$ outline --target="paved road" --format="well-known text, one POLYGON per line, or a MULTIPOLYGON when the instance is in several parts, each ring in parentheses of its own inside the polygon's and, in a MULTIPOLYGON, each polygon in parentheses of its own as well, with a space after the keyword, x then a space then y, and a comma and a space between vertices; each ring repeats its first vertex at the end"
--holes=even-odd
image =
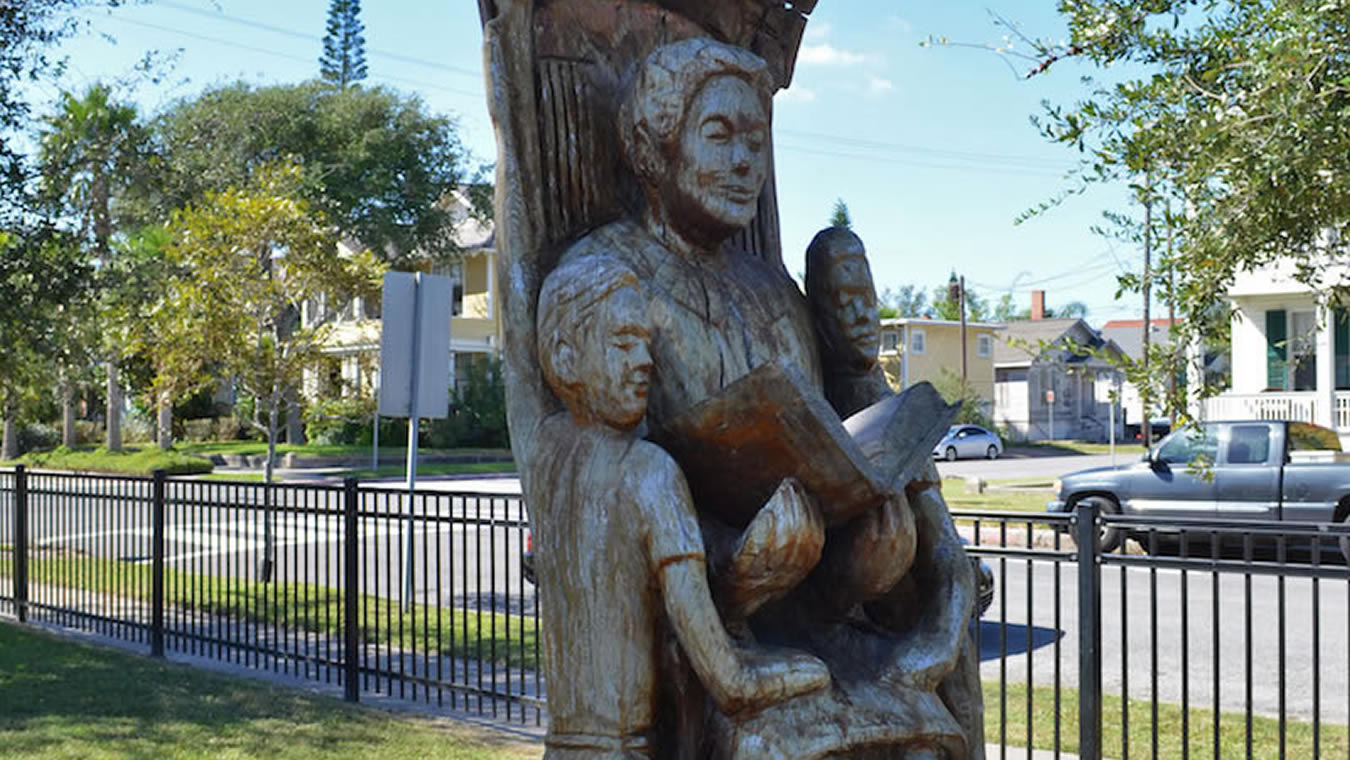
MULTIPOLYGON (((1255 714, 1279 716, 1282 696, 1287 715, 1310 721, 1318 710, 1323 723, 1350 725, 1350 578, 1320 580, 1232 574, 1109 566, 1102 569, 1103 683, 1108 693, 1149 700, 1153 692, 1151 673, 1158 673, 1157 693, 1162 702, 1180 703, 1184 696, 1192 706, 1212 707, 1216 672, 1222 710, 1242 712, 1247 709, 1247 680, 1252 682, 1251 708, 1255 714)), ((984 678, 1054 685, 1056 660, 1062 684, 1076 686, 1079 651, 1076 564, 1041 562, 988 559, 996 576, 996 599, 980 626, 984 678), (1056 620, 1056 577, 1060 596, 1056 620), (1000 660, 1004 645, 1009 656, 1000 660)))
MULTIPOLYGON (((1095 455, 1005 457, 995 460, 977 459, 961 460, 954 462, 938 461, 938 468, 943 477, 980 477, 989 479, 1044 477, 1048 480, 1078 470, 1112 465, 1112 456, 1108 454, 1095 455)), ((1124 465, 1138 460, 1140 453, 1138 447, 1122 448, 1115 456, 1115 464, 1124 465)))

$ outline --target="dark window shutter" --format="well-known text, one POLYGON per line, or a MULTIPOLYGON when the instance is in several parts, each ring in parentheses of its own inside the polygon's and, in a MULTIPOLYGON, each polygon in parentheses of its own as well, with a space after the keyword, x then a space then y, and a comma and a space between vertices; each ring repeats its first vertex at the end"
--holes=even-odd
POLYGON ((1337 390, 1350 388, 1350 320, 1350 316, 1345 308, 1335 308, 1334 313, 1334 323, 1333 342, 1335 362, 1335 382, 1337 390))
POLYGON ((1281 390, 1285 390, 1286 375, 1285 370, 1287 353, 1286 352, 1286 311, 1281 309, 1265 311, 1267 348, 1267 388, 1281 390))

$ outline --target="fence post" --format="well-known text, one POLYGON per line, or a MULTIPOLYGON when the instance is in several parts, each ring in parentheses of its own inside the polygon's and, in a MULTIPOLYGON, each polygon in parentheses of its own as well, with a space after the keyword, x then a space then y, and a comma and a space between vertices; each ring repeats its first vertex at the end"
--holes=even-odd
POLYGON ((27 622, 28 590, 28 500, 27 474, 24 465, 16 465, 15 470, 14 503, 15 509, 13 547, 13 566, 14 602, 18 622, 27 622))
POLYGON ((1101 571, 1099 561, 1099 509, 1095 500, 1088 499, 1077 506, 1075 517, 1075 539, 1077 546, 1079 617, 1079 756, 1085 760, 1100 760, 1102 751, 1101 742, 1102 724, 1101 633, 1101 571))
POLYGON ((358 605, 359 576, 358 571, 358 518, 359 496, 357 478, 344 478, 343 489, 343 511, 344 519, 343 546, 344 552, 343 571, 344 699, 350 702, 359 702, 360 637, 358 627, 359 614, 358 605))
POLYGON ((166 473, 162 470, 155 470, 152 475, 152 614, 150 648, 151 657, 164 657, 164 633, 165 515, 165 497, 166 473))

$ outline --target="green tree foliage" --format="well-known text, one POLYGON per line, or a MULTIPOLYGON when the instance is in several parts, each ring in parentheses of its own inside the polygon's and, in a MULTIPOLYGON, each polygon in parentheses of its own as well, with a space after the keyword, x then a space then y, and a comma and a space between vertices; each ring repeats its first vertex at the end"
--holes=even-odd
POLYGON ((208 192, 246 186, 256 168, 277 160, 289 160, 305 168, 298 196, 337 226, 343 235, 353 237, 395 266, 412 265, 418 258, 443 259, 458 252, 450 234, 450 212, 442 202, 463 177, 463 153, 453 120, 429 114, 421 100, 377 87, 335 88, 318 80, 301 84, 255 88, 243 83, 213 89, 171 107, 156 123, 170 170, 165 186, 170 206, 181 206, 203 197, 208 192))
POLYGON ((836 200, 830 220, 830 226, 848 229, 852 228, 852 223, 848 208, 845 202, 841 198, 836 200))
POLYGON ((255 424, 268 435, 269 452, 265 475, 270 479, 275 445, 287 388, 299 387, 304 369, 316 365, 329 334, 332 310, 319 305, 341 303, 355 296, 373 297, 378 293, 380 268, 368 251, 345 258, 339 255, 334 234, 322 215, 297 196, 303 179, 299 168, 284 165, 259 169, 254 181, 244 188, 208 193, 202 201, 176 213, 170 228, 173 238, 165 253, 171 272, 163 298, 152 311, 153 333, 159 337, 153 348, 178 377, 187 377, 212 371, 233 379, 255 402, 255 424))
MULTIPOLYGON (((23 154, 11 138, 29 127, 32 107, 22 95, 26 83, 40 78, 60 65, 50 55, 51 46, 78 28, 71 12, 79 6, 91 4, 85 0, 8 0, 0 3, 0 224, 10 224, 23 208, 23 192, 28 176, 23 154)), ((106 5, 119 6, 119 0, 107 0, 106 5)))
POLYGON ((364 26, 360 19, 360 0, 331 0, 329 9, 325 35, 323 39, 323 53, 319 60, 322 79, 343 89, 367 77, 363 34, 364 26))
POLYGON ((69 302, 88 287, 94 273, 73 237, 47 224, 33 228, 0 231, 0 313, 0 410, 5 419, 5 440, 3 458, 16 456, 16 417, 20 403, 31 398, 50 385, 54 363, 67 347, 62 334, 70 322, 66 314, 69 302))
POLYGON ((961 407, 952 424, 969 424, 978 425, 992 431, 995 430, 995 422, 985 411, 989 403, 978 395, 969 384, 962 384, 960 374, 944 367, 933 385, 948 403, 961 402, 961 407))
MULTIPOLYGON (((947 284, 933 288, 928 315, 938 319, 956 321, 961 320, 961 307, 959 299, 951 299, 947 284)), ((972 290, 967 287, 965 302, 965 316, 968 321, 985 321, 989 315, 987 301, 972 290)))
MULTIPOLYGON (((1030 307, 1018 308, 1011 293, 1004 293, 993 307, 991 317, 994 322, 1025 321, 1031 319, 1030 307)), ((1087 305, 1080 301, 1072 301, 1060 307, 1046 306, 1044 318, 1086 318, 1089 311, 1087 305)))
MULTIPOLYGON (((1045 136, 1082 154, 1081 184, 1129 182, 1141 203, 1152 205, 1154 224, 1174 230, 1174 254, 1160 256, 1156 271, 1176 270, 1175 304, 1185 320, 1178 337, 1183 347, 1218 329, 1229 316, 1216 308, 1236 273, 1291 256, 1297 265, 1296 276, 1326 298, 1345 299, 1344 290, 1315 287, 1327 265, 1342 262, 1350 215, 1350 69, 1350 2, 1291 0, 1157 0, 1141 3, 1113 0, 1083 0, 1059 4, 1071 35, 1061 43, 1036 43, 1036 74, 1071 56, 1084 59, 1116 79, 1109 84, 1087 80, 1092 90, 1074 104, 1050 106, 1041 123, 1045 136), (1162 214, 1166 200, 1174 213, 1162 214)), ((1137 215, 1114 217, 1136 241, 1144 233, 1137 215)), ((1123 290, 1139 290, 1142 277, 1124 277, 1123 290)), ((1178 398, 1171 407, 1184 412, 1178 398)))
POLYGON ((928 310, 928 293, 920 287, 909 284, 894 288, 886 288, 879 297, 879 311, 882 319, 899 318, 914 318, 923 316, 928 310))

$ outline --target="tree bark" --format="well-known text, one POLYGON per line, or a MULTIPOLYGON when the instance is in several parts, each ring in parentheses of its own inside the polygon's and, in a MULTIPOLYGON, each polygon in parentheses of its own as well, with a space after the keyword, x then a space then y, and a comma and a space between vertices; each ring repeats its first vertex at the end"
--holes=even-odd
POLYGON ((287 389, 285 394, 286 412, 286 442, 295 445, 300 445, 306 442, 298 392, 293 387, 287 389))
POLYGON ((172 430, 173 418, 173 406, 171 394, 167 390, 160 393, 157 421, 157 438, 158 446, 163 450, 169 450, 173 444, 173 434, 172 430))
POLYGON ((11 460, 19 456, 16 418, 17 414, 16 405, 11 397, 5 396, 0 414, 3 414, 3 438, 0 442, 0 459, 11 460))
POLYGON ((76 389, 73 382, 69 380, 68 374, 63 372, 61 383, 62 415, 62 446, 73 447, 77 445, 76 416, 76 389))
POLYGON ((118 368, 115 362, 111 361, 107 365, 106 433, 106 446, 109 451, 116 452, 122 452, 122 439, 121 416, 123 403, 122 390, 120 385, 118 368))

